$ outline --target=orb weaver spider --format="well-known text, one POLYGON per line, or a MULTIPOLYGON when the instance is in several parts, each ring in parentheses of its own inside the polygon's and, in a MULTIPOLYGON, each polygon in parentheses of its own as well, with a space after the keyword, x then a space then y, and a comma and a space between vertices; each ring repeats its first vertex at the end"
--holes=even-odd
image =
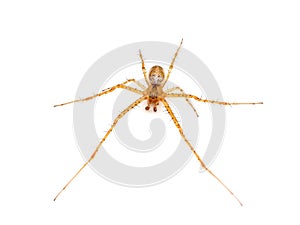
POLYGON ((226 185, 207 167, 185 135, 181 126, 174 114, 166 98, 184 98, 195 113, 198 118, 198 114, 189 99, 193 99, 199 102, 217 104, 227 106, 235 105, 262 104, 264 102, 227 102, 204 99, 191 94, 187 94, 178 86, 165 90, 164 87, 168 80, 174 66, 175 61, 183 42, 183 38, 173 57, 166 76, 162 67, 157 65, 153 66, 147 74, 143 57, 140 49, 139 51, 139 55, 141 62, 142 70, 147 87, 135 79, 128 79, 124 82, 103 90, 103 91, 97 94, 87 97, 83 99, 79 99, 60 104, 54 105, 54 107, 67 105, 73 103, 89 101, 90 100, 112 92, 118 89, 124 89, 142 96, 136 100, 120 113, 114 120, 109 130, 105 134, 89 158, 57 194, 54 199, 54 202, 58 197, 78 175, 94 158, 102 145, 122 117, 132 109, 144 101, 147 101, 147 105, 144 110, 149 110, 152 108, 155 113, 157 111, 157 107, 161 102, 170 116, 174 124, 185 142, 191 150, 199 162, 201 166, 217 180, 239 203, 242 207, 242 203, 226 185), (129 83, 135 83, 140 89, 135 88, 125 85, 129 83))

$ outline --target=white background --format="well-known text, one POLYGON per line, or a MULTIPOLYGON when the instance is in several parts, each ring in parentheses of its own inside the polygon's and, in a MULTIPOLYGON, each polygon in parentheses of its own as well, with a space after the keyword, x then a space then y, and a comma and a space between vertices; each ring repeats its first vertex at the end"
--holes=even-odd
POLYGON ((52 1, 48 3, 40 1, 1 1, 0 6, 0 37, 1 145, 0 170, 1 176, 0 194, 1 224, 118 224, 161 224, 165 223, 190 224, 261 224, 266 223, 299 224, 300 220, 297 214, 300 199, 299 188, 299 137, 298 78, 300 74, 299 60, 300 56, 299 1, 255 1, 164 1, 128 1, 103 2, 97 1, 52 1), (160 185, 141 189, 135 189, 118 186, 100 178, 87 167, 56 202, 51 201, 59 189, 83 162, 77 148, 72 125, 72 107, 54 109, 52 105, 72 98, 84 73, 99 57, 119 46, 138 41, 164 41, 176 44, 183 37, 185 47, 200 57, 213 73, 219 84, 226 100, 263 100, 265 105, 227 108, 227 129, 221 152, 211 169, 223 179, 244 202, 243 208, 207 173, 198 173, 199 166, 196 159, 191 160, 187 167, 174 178, 160 185))

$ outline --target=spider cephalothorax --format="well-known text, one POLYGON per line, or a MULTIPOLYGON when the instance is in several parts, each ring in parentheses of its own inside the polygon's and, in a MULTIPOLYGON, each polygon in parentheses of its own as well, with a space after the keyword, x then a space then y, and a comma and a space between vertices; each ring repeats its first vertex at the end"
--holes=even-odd
POLYGON ((149 110, 152 106, 155 113, 157 110, 156 106, 161 102, 170 116, 183 139, 189 147, 200 163, 202 167, 221 183, 238 201, 242 205, 240 201, 226 185, 209 169, 207 167, 185 135, 181 126, 173 112, 166 98, 184 98, 193 109, 197 117, 198 114, 189 99, 193 99, 199 102, 211 103, 215 104, 224 105, 256 104, 262 104, 262 102, 250 103, 241 103, 235 102, 231 103, 227 102, 222 102, 213 100, 203 99, 191 94, 187 94, 178 86, 167 89, 163 89, 170 75, 174 65, 175 60, 182 44, 182 40, 175 54, 169 67, 167 75, 165 76, 163 68, 157 65, 152 67, 148 75, 145 66, 141 51, 138 52, 141 60, 143 73, 147 87, 146 87, 141 83, 134 79, 129 79, 126 81, 106 89, 95 95, 61 104, 54 106, 63 106, 71 103, 88 101, 94 98, 110 93, 119 88, 127 90, 135 93, 141 95, 141 97, 131 104, 116 117, 110 128, 103 137, 90 157, 78 171, 66 184, 55 197, 55 201, 61 193, 72 181, 93 159, 108 136, 121 118, 132 109, 143 101, 147 101, 147 105, 144 109, 149 110), (141 89, 134 88, 126 85, 126 83, 134 82, 141 89))
POLYGON ((157 86, 161 85, 163 80, 164 80, 164 71, 162 67, 157 65, 155 66, 154 66, 150 69, 149 76, 148 75, 149 79, 149 80, 152 86, 157 86))

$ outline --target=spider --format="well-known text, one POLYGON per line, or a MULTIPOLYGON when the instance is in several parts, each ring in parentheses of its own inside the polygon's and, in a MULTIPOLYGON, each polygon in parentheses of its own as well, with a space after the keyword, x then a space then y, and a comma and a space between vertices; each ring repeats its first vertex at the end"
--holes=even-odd
POLYGON ((228 102, 218 101, 200 98, 195 95, 187 94, 178 86, 168 89, 163 89, 168 80, 173 69, 175 60, 183 43, 183 39, 182 39, 173 57, 166 76, 162 67, 158 65, 153 66, 147 75, 144 60, 140 49, 139 51, 139 55, 141 62, 142 70, 147 87, 146 87, 141 83, 134 79, 128 79, 124 82, 103 90, 102 92, 82 99, 75 100, 53 106, 55 107, 67 105, 73 103, 89 101, 90 100, 112 92, 118 89, 124 89, 128 91, 133 92, 141 96, 120 113, 114 120, 110 128, 98 144, 89 158, 57 194, 54 199, 54 202, 58 197, 87 165, 93 160, 102 145, 122 117, 132 109, 144 101, 147 101, 147 105, 144 110, 152 110, 157 113, 157 107, 161 102, 172 119, 175 126, 178 130, 181 136, 193 153, 199 162, 201 166, 219 182, 239 203, 242 207, 242 203, 230 189, 207 167, 185 135, 181 126, 174 114, 166 98, 184 98, 193 110, 198 118, 198 114, 189 99, 193 99, 199 102, 217 104, 226 106, 237 105, 248 105, 263 104, 263 102, 228 102), (125 85, 129 83, 135 83, 140 89, 135 88, 125 85))

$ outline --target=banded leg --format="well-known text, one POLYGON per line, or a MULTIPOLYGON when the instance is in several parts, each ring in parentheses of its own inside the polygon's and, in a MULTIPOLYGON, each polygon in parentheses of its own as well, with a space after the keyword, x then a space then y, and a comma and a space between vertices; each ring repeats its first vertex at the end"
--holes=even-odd
POLYGON ((147 77, 147 74, 144 61, 141 51, 142 50, 139 50, 139 54, 141 61, 142 65, 142 69, 144 76, 144 78, 148 86, 150 86, 150 83, 147 77))
POLYGON ((92 161, 99 150, 101 146, 104 142, 113 129, 116 125, 119 120, 128 112, 133 108, 143 101, 147 99, 147 96, 144 96, 138 99, 130 105, 117 116, 114 121, 112 125, 105 135, 101 140, 94 151, 90 157, 76 173, 66 184, 55 197, 54 200, 55 201, 58 197, 68 186, 76 177, 88 164, 89 163, 92 161))
POLYGON ((126 89, 127 90, 138 94, 143 95, 143 92, 139 90, 125 85, 126 84, 130 82, 136 82, 136 80, 134 79, 128 79, 128 80, 120 84, 118 84, 112 87, 106 89, 102 91, 102 92, 92 96, 87 97, 83 99, 81 99, 75 100, 60 104, 54 105, 54 107, 62 106, 73 103, 80 102, 88 101, 94 98, 99 97, 103 95, 107 94, 117 89, 118 88, 126 89))
POLYGON ((219 101, 204 99, 198 97, 194 95, 188 94, 178 94, 170 93, 165 95, 167 96, 165 97, 173 98, 171 97, 176 98, 182 97, 185 98, 192 98, 200 102, 216 104, 225 105, 248 105, 263 104, 263 102, 227 102, 219 101))
POLYGON ((163 84, 162 85, 163 88, 164 86, 168 80, 172 70, 173 69, 175 60, 182 45, 183 41, 183 39, 182 39, 180 44, 176 52, 175 53, 171 63, 169 67, 167 75, 165 80, 163 84))
MULTIPOLYGON (((182 88, 181 90, 181 88, 177 86, 178 87, 174 87, 166 90, 165 93, 169 93, 173 91, 178 90, 182 93, 185 94, 183 90, 182 88)), ((195 113, 198 118, 199 116, 196 110, 188 98, 185 98, 185 99, 187 102, 191 107, 195 113)))
POLYGON ((141 82, 135 80, 134 83, 138 86, 144 91, 146 88, 141 82))
POLYGON ((177 119, 174 114, 169 105, 165 99, 161 98, 160 101, 162 101, 167 111, 170 115, 175 125, 179 131, 180 134, 186 143, 192 151, 200 163, 203 168, 207 171, 228 191, 239 203, 242 207, 242 203, 241 202, 227 186, 215 175, 212 171, 208 169, 203 161, 197 153, 194 148, 188 140, 183 132, 183 130, 180 125, 177 119))

